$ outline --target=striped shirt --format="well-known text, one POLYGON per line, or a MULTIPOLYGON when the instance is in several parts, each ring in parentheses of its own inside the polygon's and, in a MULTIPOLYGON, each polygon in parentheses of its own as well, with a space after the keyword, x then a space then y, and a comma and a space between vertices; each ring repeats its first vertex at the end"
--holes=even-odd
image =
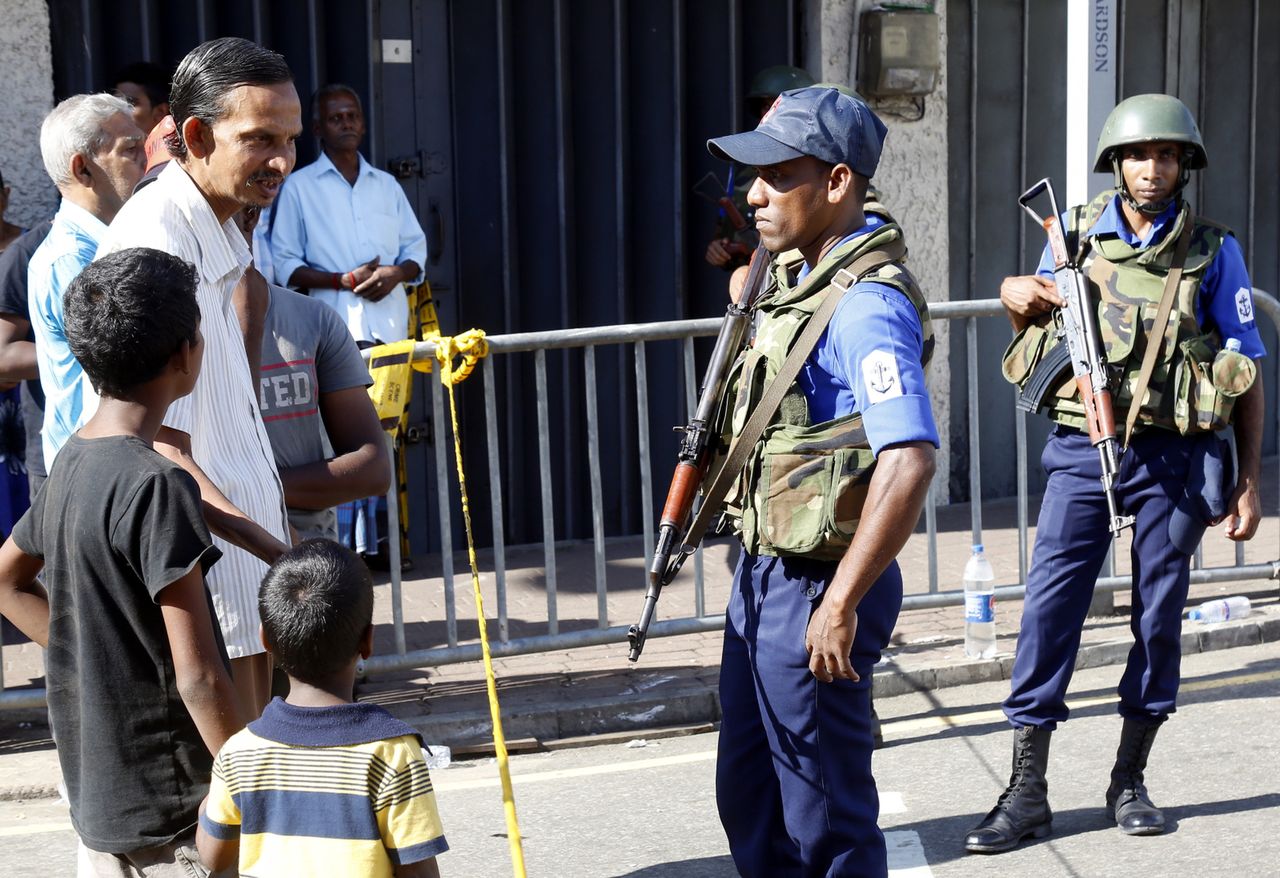
POLYGON ((392 878, 394 866, 424 861, 448 850, 420 741, 413 729, 374 704, 358 703, 316 708, 297 707, 277 698, 268 705, 262 717, 228 740, 215 759, 212 782, 200 826, 212 837, 226 841, 239 837, 239 871, 242 876, 363 876, 392 878))
MULTIPOLYGON (((97 257, 131 247, 150 247, 171 253, 196 265, 198 273, 197 296, 205 345, 202 368, 192 393, 171 403, 164 425, 190 435, 193 460, 238 509, 278 539, 288 541, 282 486, 259 410, 239 322, 232 303, 232 291, 252 259, 241 233, 231 221, 220 225, 203 195, 176 160, 150 185, 128 201, 103 236, 97 257)), ((230 658, 238 658, 263 652, 258 633, 257 590, 268 566, 253 555, 214 536, 214 540, 224 557, 207 579, 230 658)))

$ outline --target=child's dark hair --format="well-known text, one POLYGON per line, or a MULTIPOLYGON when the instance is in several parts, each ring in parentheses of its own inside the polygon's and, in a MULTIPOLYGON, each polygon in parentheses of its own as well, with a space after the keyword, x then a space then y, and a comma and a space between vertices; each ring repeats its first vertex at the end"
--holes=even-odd
POLYGON ((363 561, 351 550, 330 540, 310 539, 281 555, 265 576, 258 595, 259 612, 266 641, 276 664, 292 677, 306 683, 321 684, 343 670, 358 652, 361 638, 372 621, 373 593, 371 576, 363 561))
POLYGON ((132 248, 119 251, 89 264, 68 287, 64 297, 64 326, 68 345, 100 395, 127 399, 132 389, 157 377, 183 342, 195 344, 201 314, 196 298, 197 273, 193 265, 171 254, 148 248, 132 248))

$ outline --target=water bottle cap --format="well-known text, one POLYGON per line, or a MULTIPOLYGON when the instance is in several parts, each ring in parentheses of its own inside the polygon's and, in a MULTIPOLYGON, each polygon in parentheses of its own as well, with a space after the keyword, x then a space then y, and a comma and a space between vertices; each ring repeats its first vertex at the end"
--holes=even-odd
POLYGON ((1226 350, 1239 352, 1241 348, 1241 343, 1239 339, 1235 338, 1229 338, 1226 342, 1226 350))
POLYGON ((983 553, 984 547, 982 543, 977 543, 973 545, 973 550, 974 554, 979 554, 983 553))
POLYGON ((1199 621, 1202 617, 1202 612, 1198 609, 1194 609, 1189 612, 1188 616, 1189 620, 1195 621, 1199 621))

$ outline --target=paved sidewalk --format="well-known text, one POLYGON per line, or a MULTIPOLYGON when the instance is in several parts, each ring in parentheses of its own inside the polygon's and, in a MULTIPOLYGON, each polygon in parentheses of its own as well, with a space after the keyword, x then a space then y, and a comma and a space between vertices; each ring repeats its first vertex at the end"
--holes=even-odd
MULTIPOLYGON (((506 736, 516 747, 574 743, 582 737, 607 733, 652 734, 665 727, 712 723, 720 717, 716 687, 722 635, 718 631, 650 640, 638 665, 628 663, 626 643, 495 659, 506 736)), ((875 691, 880 697, 1008 677, 1021 613, 1021 601, 1002 601, 997 608, 998 654, 992 660, 968 660, 963 654, 963 610, 959 606, 903 612, 884 661, 876 670, 875 691)), ((429 742, 459 747, 487 743, 491 734, 482 665, 472 662, 374 677, 359 683, 358 696, 381 704, 419 728, 429 742)), ((0 711, 0 799, 55 794, 58 772, 43 711, 0 711)), ((1188 653, 1280 640, 1280 594, 1274 581, 1193 586, 1190 603, 1228 594, 1247 594, 1254 603, 1254 612, 1243 620, 1216 625, 1184 624, 1183 649, 1188 653)), ((507 551, 509 635, 513 638, 546 633, 547 611, 542 547, 520 547, 507 551)), ((403 588, 408 649, 439 647, 445 643, 445 600, 439 558, 421 558, 403 588)), ((561 632, 596 627, 598 609, 591 544, 557 545, 558 615, 561 632)), ((618 539, 607 543, 608 624, 630 624, 641 609, 645 578, 639 539, 618 539)), ((1078 667, 1124 663, 1130 644, 1127 593, 1116 593, 1114 612, 1087 620, 1078 667)), ((984 546, 997 572, 997 585, 1018 582, 1017 508, 1011 500, 984 503, 984 546)), ((971 539, 967 504, 938 509, 938 557, 940 589, 957 590, 971 539)), ((722 537, 707 547, 705 563, 705 605, 709 614, 723 611, 737 547, 722 537)), ((8 687, 41 682, 40 650, 27 644, 3 647, 4 671, 8 687)), ((908 595, 928 592, 927 544, 922 527, 899 556, 908 595)), ((1280 558, 1280 524, 1272 491, 1259 536, 1247 546, 1246 562, 1261 563, 1280 558)), ((455 588, 460 641, 466 643, 478 637, 464 551, 457 557, 455 588)), ((659 614, 666 619, 694 614, 692 561, 663 595, 659 614)), ((376 592, 376 648, 385 653, 393 647, 389 590, 384 577, 376 592)), ((1231 564, 1235 546, 1213 531, 1205 539, 1205 567, 1231 564)), ((481 578, 489 619, 497 616, 490 554, 480 554, 481 578)), ((1118 573, 1127 572, 1128 538, 1120 542, 1118 573)), ((1267 462, 1264 485, 1276 484, 1276 461, 1267 462)), ((498 637, 498 625, 490 621, 490 637, 498 637)))

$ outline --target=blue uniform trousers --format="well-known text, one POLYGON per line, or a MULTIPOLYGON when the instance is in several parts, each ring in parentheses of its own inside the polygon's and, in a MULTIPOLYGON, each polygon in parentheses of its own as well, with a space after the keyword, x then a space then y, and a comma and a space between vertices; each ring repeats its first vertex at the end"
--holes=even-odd
POLYGON ((887 875, 885 840, 877 827, 878 797, 871 769, 873 745, 870 698, 873 667, 888 642, 902 604, 902 579, 896 562, 880 577, 858 606, 858 622, 851 659, 860 681, 819 682, 810 674, 804 640, 809 619, 837 565, 803 558, 754 557, 742 553, 728 607, 720 685, 722 716, 717 767, 717 802, 736 867, 745 878, 844 878, 887 875))
MULTIPOLYGON (((1106 500, 1100 484, 1101 468, 1098 453, 1084 433, 1058 425, 1049 437, 1041 459, 1048 477, 1037 530, 1009 696, 1003 708, 1013 726, 1036 726, 1051 729, 1068 717, 1065 700, 1094 586, 1111 543, 1106 500)), ((1135 515, 1131 556, 1133 574, 1131 628, 1135 640, 1119 685, 1119 711, 1124 717, 1158 722, 1174 711, 1180 674, 1181 619, 1189 583, 1189 557, 1171 546, 1167 522, 1186 483, 1193 440, 1163 429, 1149 428, 1136 434, 1121 460, 1116 494, 1124 513, 1135 515)))

